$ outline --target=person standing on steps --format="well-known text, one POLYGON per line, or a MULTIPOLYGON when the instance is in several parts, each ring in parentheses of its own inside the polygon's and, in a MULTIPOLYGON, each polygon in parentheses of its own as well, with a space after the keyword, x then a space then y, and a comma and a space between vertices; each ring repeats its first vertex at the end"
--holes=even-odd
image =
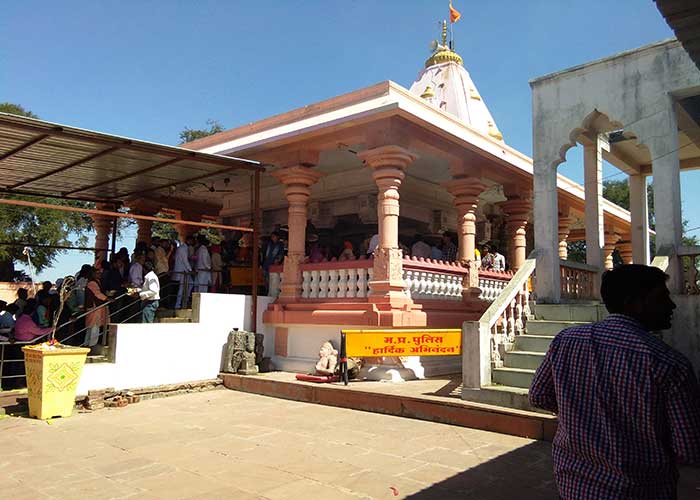
POLYGON ((620 266, 602 275, 601 296, 610 315, 604 321, 565 329, 555 337, 530 386, 529 398, 532 405, 558 414, 558 427, 552 445, 555 478, 561 498, 565 500, 610 499, 675 499, 678 476, 677 464, 700 464, 700 388, 691 364, 684 356, 650 333, 670 328, 675 305, 666 286, 667 275, 658 268, 633 264, 620 266))
POLYGON ((175 251, 175 256, 172 274, 172 279, 179 282, 176 300, 174 305, 175 309, 180 309, 184 304, 185 308, 188 304, 193 285, 192 269, 189 258, 190 253, 189 248, 193 241, 191 237, 187 237, 186 242, 181 243, 175 251))
POLYGON ((145 262, 144 267, 145 273, 143 287, 137 291, 142 302, 142 323, 154 323, 156 312, 159 306, 160 294, 160 282, 158 277, 154 270, 154 264, 150 262, 145 262))

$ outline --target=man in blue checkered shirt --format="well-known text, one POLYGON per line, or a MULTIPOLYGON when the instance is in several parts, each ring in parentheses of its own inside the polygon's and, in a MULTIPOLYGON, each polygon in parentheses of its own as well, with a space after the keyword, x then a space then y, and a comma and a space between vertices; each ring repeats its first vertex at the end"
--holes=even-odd
POLYGON ((561 497, 566 500, 605 499, 676 499, 677 464, 700 464, 700 389, 691 365, 685 357, 649 332, 670 328, 674 304, 665 283, 668 276, 657 268, 638 265, 625 265, 604 273, 602 281, 601 296, 610 315, 601 322, 566 329, 556 336, 534 378, 529 394, 531 405, 558 413, 559 422, 552 449, 555 477, 561 497))

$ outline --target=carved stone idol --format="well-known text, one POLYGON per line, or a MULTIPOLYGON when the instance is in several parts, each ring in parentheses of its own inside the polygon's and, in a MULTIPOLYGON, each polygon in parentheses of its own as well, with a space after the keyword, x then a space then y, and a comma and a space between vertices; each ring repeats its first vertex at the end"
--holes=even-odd
POLYGON ((316 365, 315 371, 317 375, 334 375, 338 361, 337 360, 338 351, 334 349, 330 341, 326 341, 321 347, 319 353, 320 358, 316 365))
POLYGON ((256 342, 256 336, 254 332, 245 332, 245 350, 242 355, 242 359, 238 371, 239 374, 248 375, 253 375, 258 373, 259 369, 256 363, 256 356, 255 352, 256 342))
POLYGON ((247 375, 258 374, 258 368, 256 364, 255 345, 256 335, 252 332, 248 332, 235 328, 229 333, 224 358, 224 364, 223 371, 229 373, 237 373, 247 375))

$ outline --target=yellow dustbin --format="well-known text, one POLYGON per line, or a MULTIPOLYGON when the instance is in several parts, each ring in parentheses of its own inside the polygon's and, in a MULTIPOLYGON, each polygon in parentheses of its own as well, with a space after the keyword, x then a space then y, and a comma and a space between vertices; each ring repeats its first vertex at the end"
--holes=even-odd
POLYGON ((24 353, 29 404, 29 416, 44 420, 54 417, 70 417, 74 408, 77 388, 89 349, 69 346, 41 344, 21 347, 24 353))

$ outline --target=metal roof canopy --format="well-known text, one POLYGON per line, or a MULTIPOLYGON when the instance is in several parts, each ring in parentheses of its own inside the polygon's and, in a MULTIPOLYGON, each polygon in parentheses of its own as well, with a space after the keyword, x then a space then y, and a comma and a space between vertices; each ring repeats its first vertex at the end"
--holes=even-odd
POLYGON ((203 180, 244 170, 252 172, 261 172, 265 170, 261 163, 256 161, 200 152, 76 128, 39 120, 4 113, 0 113, 0 191, 7 193, 24 194, 101 202, 118 202, 163 189, 190 187, 203 180))

